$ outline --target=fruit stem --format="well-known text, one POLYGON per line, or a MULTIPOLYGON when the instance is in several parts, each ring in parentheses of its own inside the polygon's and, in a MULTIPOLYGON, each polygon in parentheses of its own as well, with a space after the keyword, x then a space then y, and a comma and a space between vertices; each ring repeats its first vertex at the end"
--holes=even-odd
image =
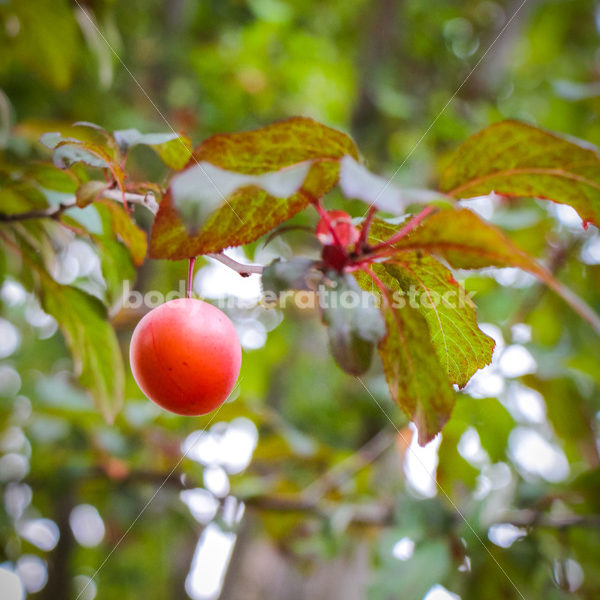
POLYGON ((371 250, 374 252, 393 245, 397 241, 404 237, 413 230, 426 218, 433 212, 438 209, 434 206, 427 206, 421 211, 407 222, 407 224, 399 231, 387 240, 375 246, 371 250))
POLYGON ((191 298, 192 291, 193 273, 194 266, 196 259, 196 257, 191 257, 189 260, 188 278, 187 283, 187 298, 191 298))

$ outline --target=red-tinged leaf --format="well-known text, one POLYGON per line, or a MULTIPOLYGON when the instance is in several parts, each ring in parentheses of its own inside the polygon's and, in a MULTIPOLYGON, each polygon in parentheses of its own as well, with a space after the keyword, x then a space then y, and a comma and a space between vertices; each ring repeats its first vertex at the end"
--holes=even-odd
POLYGON ((241 133, 217 135, 208 139, 197 148, 184 174, 199 163, 207 163, 234 173, 258 176, 271 173, 309 161, 311 166, 298 192, 286 198, 275 197, 257 185, 241 188, 222 199, 211 215, 202 215, 203 225, 196 233, 190 233, 174 204, 173 190, 169 190, 161 203, 159 212, 155 221, 150 244, 150 256, 154 258, 180 259, 207 253, 218 252, 229 246, 235 246, 254 241, 301 210, 310 202, 325 195, 337 182, 339 171, 339 159, 346 155, 359 156, 355 144, 346 134, 327 127, 307 118, 293 118, 258 130, 241 133))
MULTIPOLYGON (((485 221, 467 208, 441 210, 430 216, 411 232, 393 244, 393 249, 416 250, 443 257, 453 268, 474 269, 492 266, 499 267, 516 267, 532 273, 557 293, 579 314, 593 326, 594 330, 600 333, 600 319, 596 313, 569 289, 560 282, 531 256, 522 250, 497 227, 485 221)), ((379 243, 391 237, 403 225, 393 225, 380 220, 375 220, 370 231, 370 238, 373 243, 379 243)))
POLYGON ((441 177, 440 186, 441 191, 457 198, 470 198, 495 192, 502 195, 516 197, 535 197, 570 205, 577 210, 582 219, 600 226, 600 157, 596 149, 582 142, 564 138, 552 133, 518 121, 505 121, 491 126, 471 137, 458 148, 441 177))
MULTIPOLYGON (((497 227, 486 221, 467 208, 450 208, 436 212, 423 221, 419 226, 394 243, 393 248, 419 250, 443 257, 453 268, 474 269, 492 266, 499 267, 517 267, 539 276, 546 270, 531 256, 521 249, 497 227)), ((370 231, 370 236, 374 242, 379 243, 391 237, 403 225, 393 225, 381 220, 375 220, 370 231)))
MULTIPOLYGON (((382 301, 381 307, 386 323, 386 335, 379 343, 378 348, 390 393, 393 399, 417 426, 419 444, 424 445, 439 433, 449 418, 454 404, 455 394, 448 380, 445 369, 441 365, 431 340, 427 322, 417 309, 413 308, 409 304, 399 307, 393 300, 393 293, 401 289, 400 284, 396 278, 381 265, 374 265, 374 270, 381 281, 388 290, 392 303, 382 301)), ((382 295, 367 275, 359 271, 355 276, 363 289, 382 295)))
POLYGON ((128 183, 127 188, 128 192, 136 193, 144 195, 149 192, 152 192, 156 198, 160 199, 162 195, 162 190, 161 186, 155 183, 147 181, 137 181, 128 183))
POLYGON ((321 160, 329 158, 336 161, 346 154, 358 159, 358 151, 352 139, 344 133, 328 127, 309 118, 301 117, 294 117, 253 131, 229 134, 220 134, 210 137, 194 150, 193 161, 206 161, 227 170, 254 175, 275 171, 287 166, 308 160, 321 160))
POLYGON ((480 330, 477 324, 475 306, 470 296, 459 283, 454 280, 451 272, 432 256, 413 251, 398 252, 392 259, 392 263, 385 263, 384 268, 399 284, 405 295, 400 299, 416 308, 425 318, 429 328, 431 340, 441 364, 445 369, 451 383, 464 387, 475 372, 491 362, 495 342, 480 330))
POLYGON ((60 141, 57 145, 53 153, 53 162, 57 168, 65 169, 77 162, 82 162, 92 167, 105 168, 109 168, 111 163, 111 157, 99 146, 82 142, 68 141, 60 141))
POLYGON ((243 174, 225 170, 206 162, 200 162, 189 167, 183 172, 173 177, 170 183, 170 197, 174 207, 185 225, 188 232, 193 235, 198 232, 214 212, 227 205, 229 197, 238 190, 245 189, 252 195, 257 188, 279 200, 285 200, 297 193, 305 181, 311 166, 311 162, 304 162, 273 172, 256 175, 243 174))
MULTIPOLYGON (((102 144, 64 136, 58 132, 47 132, 40 137, 40 142, 48 148, 53 150, 53 163, 57 168, 66 169, 76 164, 81 163, 98 168, 109 169, 114 180, 124 192, 126 175, 119 163, 118 149, 106 147, 106 142, 111 140, 103 140, 102 144)), ((96 128, 90 128, 86 126, 79 126, 79 128, 102 137, 96 128)))
POLYGON ((146 232, 136 225, 132 218, 121 205, 109 200, 100 200, 98 204, 106 207, 110 214, 113 231, 118 235, 129 250, 131 256, 134 263, 139 266, 143 263, 147 252, 147 237, 146 232))

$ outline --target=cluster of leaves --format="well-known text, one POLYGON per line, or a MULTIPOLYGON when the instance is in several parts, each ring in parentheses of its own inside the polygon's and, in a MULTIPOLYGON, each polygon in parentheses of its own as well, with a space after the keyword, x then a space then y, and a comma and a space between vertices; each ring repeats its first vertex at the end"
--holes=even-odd
MULTIPOLYGON (((278 293, 289 288, 341 295, 363 289, 376 295, 379 302, 348 308, 336 302, 323 307, 322 317, 329 330, 330 348, 340 367, 356 376, 370 368, 372 346, 377 345, 392 398, 418 426, 420 444, 431 440, 449 419, 455 400, 454 386, 462 389, 477 370, 490 363, 495 342, 478 328, 474 304, 448 267, 459 269, 511 266, 526 270, 552 286, 597 328, 595 313, 554 281, 550 273, 497 228, 467 208, 459 207, 452 201, 494 193, 504 196, 544 198, 573 206, 586 223, 600 224, 600 159, 594 149, 523 123, 509 121, 496 124, 467 140, 451 157, 440 180, 439 192, 399 189, 392 182, 370 172, 360 162, 358 150, 349 136, 307 118, 297 117, 255 131, 211 136, 192 151, 188 138, 175 134, 142 134, 135 130, 116 131, 112 135, 92 123, 77 123, 78 136, 47 132, 41 142, 53 151, 54 169, 44 164, 25 174, 30 196, 37 187, 75 194, 78 207, 97 204, 107 213, 113 233, 127 245, 135 264, 140 264, 145 255, 145 236, 129 215, 130 193, 138 200, 152 194, 161 198, 149 243, 149 257, 176 260, 211 253, 255 241, 311 204, 322 212, 321 199, 338 183, 343 196, 366 203, 359 242, 350 249, 338 248, 344 258, 331 262, 325 249, 321 260, 299 257, 267 266, 263 274, 264 290, 278 293), (152 147, 168 167, 176 171, 163 188, 157 183, 130 181, 125 172, 128 150, 139 143, 152 147), (104 171, 105 181, 92 180, 81 165, 104 171), (416 204, 429 204, 418 216, 405 216, 416 204), (373 218, 376 209, 396 219, 373 218)), ((92 392, 104 414, 111 417, 120 404, 123 377, 115 341, 98 302, 84 292, 57 284, 47 274, 23 230, 2 234, 7 244, 13 244, 36 269, 44 308, 59 321, 80 369, 82 383, 92 392)), ((8 217, 22 210, 23 201, 10 206, 8 217)), ((65 225, 73 225, 73 218, 57 212, 65 225)), ((14 185, 3 188, 3 196, 16 194, 14 185)), ((40 210, 39 201, 27 207, 40 210)), ((87 232, 94 241, 106 242, 87 232)))

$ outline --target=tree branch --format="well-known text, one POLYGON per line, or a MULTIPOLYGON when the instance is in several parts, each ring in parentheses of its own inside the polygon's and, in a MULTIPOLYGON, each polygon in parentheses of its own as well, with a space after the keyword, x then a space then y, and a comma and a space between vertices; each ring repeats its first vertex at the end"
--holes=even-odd
POLYGON ((562 529, 574 527, 580 527, 600 529, 600 515, 596 514, 590 514, 582 515, 578 514, 556 515, 551 515, 533 510, 523 510, 512 516, 508 514, 508 517, 500 522, 511 524, 517 527, 536 527, 554 529, 562 529))
MULTIPOLYGON (((342 507, 347 510, 349 523, 360 525, 367 525, 384 526, 392 522, 394 507, 393 502, 387 503, 383 502, 370 504, 356 504, 304 498, 298 495, 292 496, 258 494, 258 495, 237 498, 248 507, 261 511, 267 511, 287 513, 306 513, 318 518, 326 519, 330 518, 339 511, 342 507)), ((193 489, 203 486, 198 482, 187 476, 184 480, 179 472, 166 474, 159 472, 144 470, 134 470, 115 480, 123 484, 148 484, 179 490, 193 489)), ((113 480, 102 467, 95 467, 83 480, 93 477, 107 478, 113 480)))
POLYGON ((340 462, 334 465, 316 480, 306 487, 302 493, 302 497, 313 502, 317 502, 331 489, 338 488, 355 473, 367 465, 371 464, 385 452, 389 448, 393 441, 393 435, 386 429, 382 429, 355 452, 340 462))
MULTIPOLYGON (((148 210, 154 215, 158 213, 159 206, 152 191, 145 194, 139 194, 126 192, 124 193, 117 189, 107 189, 102 192, 99 197, 126 204, 142 206, 148 210)), ((11 214, 0 213, 0 222, 16 222, 33 219, 44 218, 58 218, 64 211, 77 206, 75 197, 54 206, 43 209, 11 214)), ((211 253, 204 255, 218 261, 227 266, 238 273, 243 277, 247 277, 253 274, 262 274, 264 267, 261 265, 244 265, 229 257, 219 253, 211 253)))
POLYGON ((110 189, 103 192, 102 197, 119 202, 122 202, 124 197, 125 202, 129 204, 136 204, 144 207, 155 215, 158 213, 159 206, 153 193, 149 192, 144 195, 140 194, 130 193, 127 192, 123 193, 119 190, 114 189, 110 189))

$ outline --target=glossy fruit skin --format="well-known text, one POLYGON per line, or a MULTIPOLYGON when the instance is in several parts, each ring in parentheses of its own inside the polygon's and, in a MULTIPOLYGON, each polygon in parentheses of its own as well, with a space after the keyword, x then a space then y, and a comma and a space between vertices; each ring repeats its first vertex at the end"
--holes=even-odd
MULTIPOLYGON (((338 240, 343 248, 347 248, 355 244, 358 240, 360 236, 359 230, 353 225, 351 216, 344 211, 338 210, 331 210, 327 212, 331 225, 334 229, 338 240)), ((316 236, 323 245, 336 245, 336 241, 332 233, 329 225, 323 217, 316 226, 316 236)))
POLYGON ((181 415, 192 416, 206 414, 222 404, 234 388, 241 366, 241 346, 232 322, 222 311, 212 305, 197 299, 183 298, 169 301, 152 310, 141 319, 133 333, 130 346, 130 363, 135 380, 147 397, 166 410, 181 415))

